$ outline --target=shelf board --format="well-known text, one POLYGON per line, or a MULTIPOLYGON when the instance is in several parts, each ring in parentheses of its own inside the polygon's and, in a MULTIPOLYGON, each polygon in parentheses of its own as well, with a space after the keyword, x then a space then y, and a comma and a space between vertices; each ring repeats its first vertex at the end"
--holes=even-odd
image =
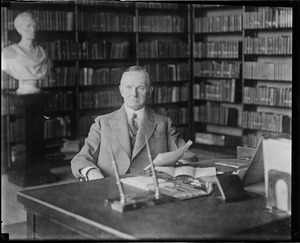
POLYGON ((156 57, 158 58, 152 57, 154 58, 146 57, 148 58, 141 57, 137 57, 138 60, 143 61, 157 61, 155 62, 160 61, 186 61, 184 62, 188 61, 189 57, 156 57))
POLYGON ((244 129, 241 127, 234 127, 223 124, 219 124, 206 122, 195 121, 193 122, 199 125, 209 125, 216 126, 225 127, 229 129, 244 129))
POLYGON ((290 80, 277 80, 261 79, 246 79, 245 77, 244 81, 249 82, 262 82, 275 83, 279 83, 292 84, 292 81, 290 80))
POLYGON ((199 76, 194 76, 194 78, 200 81, 205 81, 209 79, 219 79, 217 80, 222 79, 227 79, 225 80, 229 79, 231 80, 233 79, 238 80, 241 78, 239 77, 209 77, 205 76, 207 77, 199 76))
POLYGON ((168 80, 166 81, 150 81, 152 82, 152 86, 168 86, 172 85, 173 86, 178 86, 186 84, 190 81, 189 80, 185 80, 175 81, 168 80))
POLYGON ((242 31, 225 31, 227 32, 223 31, 225 32, 194 32, 195 35, 242 35, 242 31))
POLYGON ((275 106, 260 104, 245 103, 244 101, 244 105, 247 106, 259 106, 264 107, 278 109, 276 108, 285 109, 292 109, 292 107, 288 106, 275 106))
POLYGON ((53 91, 55 89, 63 89, 72 90, 76 88, 76 87, 75 83, 74 85, 68 85, 52 86, 47 87, 45 86, 46 87, 41 87, 42 90, 49 91, 53 91))
POLYGON ((286 135, 290 135, 289 133, 285 132, 280 132, 267 130, 263 130, 258 128, 244 128, 242 129, 247 130, 251 132, 255 131, 259 131, 263 133, 279 134, 286 135))
POLYGON ((244 54, 245 56, 245 58, 250 57, 250 58, 253 57, 251 58, 258 57, 292 57, 292 54, 244 54))
POLYGON ((259 32, 266 31, 264 32, 275 31, 291 31, 294 29, 291 27, 276 27, 278 28, 272 27, 274 28, 258 28, 244 29, 244 31, 249 32, 259 32))
POLYGON ((224 103, 236 105, 240 105, 239 104, 238 102, 222 101, 216 100, 202 99, 194 99, 194 102, 198 103, 205 102, 211 102, 220 103, 224 103))
POLYGON ((148 106, 155 106, 153 107, 158 106, 162 107, 165 106, 176 106, 174 107, 187 106, 189 102, 190 101, 179 101, 177 102, 173 102, 157 103, 149 103, 148 106))
POLYGON ((242 62, 241 58, 240 57, 236 58, 228 57, 230 58, 222 57, 224 58, 220 57, 192 57, 197 61, 201 60, 216 61, 231 61, 242 62))
MULTIPOLYGON (((101 34, 100 33, 108 35, 118 35, 116 36, 123 35, 128 35, 128 34, 132 35, 136 33, 132 31, 112 31, 100 30, 102 31, 98 30, 80 30, 78 31, 77 31, 79 35, 85 35, 91 33, 97 34, 97 33, 101 34)), ((107 37, 106 35, 105 37, 107 37)))

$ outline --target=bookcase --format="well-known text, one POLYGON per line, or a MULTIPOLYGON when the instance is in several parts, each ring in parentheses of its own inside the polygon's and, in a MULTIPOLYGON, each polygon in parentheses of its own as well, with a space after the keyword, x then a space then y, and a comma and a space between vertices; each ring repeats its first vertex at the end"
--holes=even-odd
POLYGON ((193 119, 194 123, 193 130, 194 139, 196 144, 201 144, 202 147, 213 146, 230 149, 234 151, 237 145, 241 145, 242 132, 242 63, 243 59, 242 52, 243 31, 242 20, 243 10, 242 6, 193 4, 193 9, 191 17, 193 22, 192 33, 193 51, 192 55, 193 77, 192 81, 193 89, 193 119))
MULTIPOLYGON (((150 104, 151 108, 162 114, 170 115, 174 119, 174 124, 185 136, 189 137, 191 103, 189 98, 191 77, 189 51, 189 29, 187 4, 181 9, 179 4, 167 3, 141 3, 98 1, 46 1, 26 3, 11 3, 9 7, 2 9, 4 22, 3 29, 2 48, 18 41, 20 37, 13 27, 13 21, 17 14, 26 10, 32 13, 38 20, 38 29, 36 41, 46 49, 53 62, 53 69, 51 74, 47 79, 40 82, 43 92, 48 94, 47 106, 44 123, 44 136, 46 144, 46 154, 51 157, 55 155, 51 151, 57 151, 62 145, 64 139, 79 139, 83 142, 95 117, 118 109, 123 102, 119 90, 119 82, 124 69, 132 65, 140 65, 146 67, 150 75, 155 91, 150 104)), ((2 136, 7 153, 2 159, 9 169, 13 165, 15 155, 24 153, 24 133, 22 129, 24 122, 23 118, 16 116, 17 112, 10 99, 19 84, 3 72, 3 87, 2 98, 5 104, 2 108, 2 118, 6 123, 7 136, 2 136)))
POLYGON ((244 14, 244 74, 243 101, 244 105, 243 114, 243 143, 252 147, 256 146, 262 135, 266 134, 291 134, 292 108, 292 46, 292 37, 293 17, 291 8, 281 7, 258 7, 246 6, 244 14))
POLYGON ((190 44, 189 25, 188 17, 189 15, 187 3, 183 5, 172 3, 145 3, 141 2, 136 4, 136 15, 134 18, 134 31, 136 32, 137 44, 137 64, 146 68, 149 73, 154 89, 150 103, 150 107, 157 112, 169 116, 173 119, 174 124, 185 138, 189 137, 191 124, 189 119, 191 106, 190 95, 190 81, 191 77, 190 66, 190 52, 189 48, 190 44))
MULTIPOLYGON (((19 41, 19 36, 13 27, 13 20, 19 12, 27 10, 33 13, 39 20, 37 42, 45 48, 53 61, 53 70, 50 76, 40 83, 44 93, 48 94, 48 103, 44 123, 44 134, 46 149, 49 153, 62 145, 62 139, 79 139, 83 142, 95 117, 118 109, 122 103, 118 88, 122 72, 127 67, 133 65, 145 66, 153 83, 154 89, 149 106, 159 113, 171 116, 177 129, 182 133, 185 139, 192 139, 196 147, 229 151, 235 153, 237 144, 255 147, 258 139, 265 134, 291 134, 292 106, 292 37, 293 28, 291 8, 281 7, 257 7, 252 4, 245 6, 241 4, 229 5, 191 3, 153 2, 124 2, 108 1, 71 1, 11 2, 9 7, 1 7, 1 19, 2 48, 8 45, 19 41)), ((2 131, 1 135, 2 165, 10 168, 14 160, 14 156, 24 150, 22 146, 24 121, 12 103, 11 98, 18 85, 17 81, 2 73, 1 113, 2 131)))
POLYGON ((200 144, 204 147, 228 148, 234 151, 238 144, 255 148, 263 135, 291 135, 292 129, 292 40, 293 21, 292 8, 286 7, 242 6, 193 4, 193 53, 192 57, 193 65, 193 113, 195 142, 200 144))

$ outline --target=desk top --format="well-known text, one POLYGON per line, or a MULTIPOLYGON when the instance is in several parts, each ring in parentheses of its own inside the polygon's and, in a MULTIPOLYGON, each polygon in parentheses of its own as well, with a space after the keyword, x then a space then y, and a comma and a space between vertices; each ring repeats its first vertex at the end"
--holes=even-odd
MULTIPOLYGON (((265 198, 256 194, 248 193, 246 200, 235 202, 226 202, 216 198, 212 195, 199 198, 173 202, 153 207, 129 211, 122 214, 104 206, 104 199, 116 197, 118 193, 114 178, 106 178, 99 180, 84 182, 78 182, 23 191, 18 193, 18 201, 24 205, 27 210, 40 215, 44 215, 57 221, 61 221, 79 231, 96 239, 103 237, 99 233, 99 229, 117 237, 128 239, 198 239, 215 239, 260 240, 267 239, 286 240, 290 239, 290 218, 282 215, 275 214, 268 211, 265 206, 266 202, 265 198)), ((139 189, 124 185, 126 193, 132 193, 139 189)))

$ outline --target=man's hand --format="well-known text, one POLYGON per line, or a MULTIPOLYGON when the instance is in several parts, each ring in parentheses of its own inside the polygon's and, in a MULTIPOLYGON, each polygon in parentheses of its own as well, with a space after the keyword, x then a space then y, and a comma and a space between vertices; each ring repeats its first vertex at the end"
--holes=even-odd
POLYGON ((89 180, 93 180, 100 179, 104 178, 104 177, 100 171, 95 168, 92 169, 88 171, 86 176, 89 180))

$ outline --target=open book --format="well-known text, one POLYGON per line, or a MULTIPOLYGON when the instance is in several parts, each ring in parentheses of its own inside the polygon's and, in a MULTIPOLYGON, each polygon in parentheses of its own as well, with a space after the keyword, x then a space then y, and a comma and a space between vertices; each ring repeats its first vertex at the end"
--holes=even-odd
POLYGON ((189 166, 174 167, 164 166, 155 166, 155 170, 162 172, 163 172, 172 176, 175 177, 182 175, 186 175, 194 178, 207 177, 212 176, 216 176, 216 168, 214 167, 209 167, 201 168, 189 166))

